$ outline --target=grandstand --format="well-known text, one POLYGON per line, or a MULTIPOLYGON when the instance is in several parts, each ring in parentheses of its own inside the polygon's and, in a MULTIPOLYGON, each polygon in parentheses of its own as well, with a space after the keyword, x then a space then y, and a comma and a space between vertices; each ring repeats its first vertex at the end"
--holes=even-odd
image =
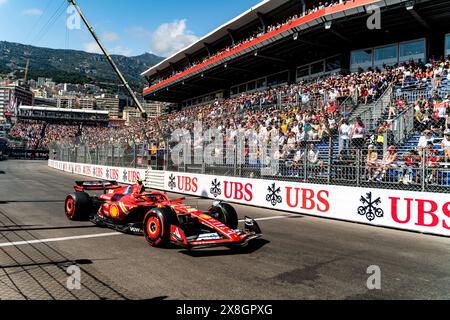
POLYGON ((343 1, 330 1, 328 7, 324 7, 321 1, 272 0, 263 2, 215 30, 188 47, 142 73, 148 79, 150 86, 144 90, 144 96, 150 100, 167 101, 189 105, 211 96, 225 98, 244 92, 261 89, 286 83, 294 83, 299 79, 323 76, 330 73, 356 71, 373 67, 381 68, 385 65, 407 62, 412 59, 424 61, 428 58, 434 57, 438 58, 448 53, 448 37, 450 4, 446 1, 405 1, 397 0, 375 1, 365 0, 343 1), (377 4, 381 10, 381 30, 371 30, 367 29, 367 21, 370 15, 366 10, 369 4, 377 4))
POLYGON ((448 132, 450 128, 450 61, 444 57, 450 55, 450 2, 440 0, 332 1, 324 5, 317 1, 272 0, 263 2, 215 30, 198 41, 143 73, 150 85, 143 93, 146 99, 177 104, 175 111, 145 120, 132 119, 128 127, 84 126, 67 126, 67 130, 49 127, 41 122, 18 122, 11 134, 52 149, 59 160, 122 166, 146 166, 147 151, 151 145, 157 145, 163 151, 158 153, 169 170, 260 178, 266 177, 307 182, 447 192, 450 182, 448 132), (195 161, 196 148, 204 149, 208 142, 194 138, 191 154, 184 152, 183 163, 175 163, 169 158, 176 144, 170 137, 177 130, 193 132, 195 121, 201 121, 204 130, 215 128, 224 138, 223 150, 231 152, 232 159, 243 156, 243 163, 227 163, 227 153, 215 155, 216 162, 195 161), (252 149, 245 144, 242 156, 233 143, 235 137, 252 135, 264 142, 277 134, 279 151, 269 151, 280 163, 274 170, 268 167, 262 157, 268 150, 256 149, 258 161, 251 161, 252 149), (370 4, 377 4, 381 11, 381 29, 368 29, 366 23, 371 14, 367 9, 370 4), (433 131, 429 137, 425 130, 433 131))

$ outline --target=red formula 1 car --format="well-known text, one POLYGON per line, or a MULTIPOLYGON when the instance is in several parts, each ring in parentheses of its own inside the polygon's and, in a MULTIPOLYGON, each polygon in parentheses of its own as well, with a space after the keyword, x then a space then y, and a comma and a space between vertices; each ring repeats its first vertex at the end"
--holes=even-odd
POLYGON ((76 182, 75 193, 68 195, 65 202, 65 213, 69 220, 89 220, 98 226, 111 228, 124 233, 143 235, 149 244, 154 247, 165 247, 171 243, 189 249, 221 246, 240 247, 247 245, 249 241, 261 237, 261 231, 257 223, 252 219, 246 217, 244 230, 237 229, 238 225, 238 218, 233 206, 216 200, 206 213, 182 203, 184 199, 170 200, 165 193, 157 192, 146 192, 142 182, 129 186, 120 187, 115 181, 85 181, 83 182, 76 182), (85 191, 104 191, 100 196, 91 196, 85 191))

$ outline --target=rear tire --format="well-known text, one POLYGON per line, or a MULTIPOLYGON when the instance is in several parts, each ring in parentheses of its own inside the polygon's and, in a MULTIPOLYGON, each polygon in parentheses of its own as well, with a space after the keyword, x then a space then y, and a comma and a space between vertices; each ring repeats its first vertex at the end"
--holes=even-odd
POLYGON ((178 225, 178 220, 175 212, 170 208, 155 208, 151 209, 144 219, 144 236, 149 245, 153 247, 168 247, 170 244, 170 231, 171 225, 178 225))
POLYGON ((225 203, 222 203, 217 206, 213 206, 209 211, 209 215, 219 221, 225 225, 229 228, 233 230, 237 229, 238 225, 238 216, 234 208, 229 204, 225 203))
POLYGON ((91 213, 92 209, 92 199, 87 193, 83 192, 76 192, 75 194, 71 194, 66 198, 65 203, 65 213, 68 219, 74 221, 83 221, 88 219, 91 213))

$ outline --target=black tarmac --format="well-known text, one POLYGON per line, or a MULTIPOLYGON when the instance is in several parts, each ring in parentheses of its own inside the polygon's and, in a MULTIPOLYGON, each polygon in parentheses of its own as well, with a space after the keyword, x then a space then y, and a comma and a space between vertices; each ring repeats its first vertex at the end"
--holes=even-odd
MULTIPOLYGON (((48 167, 46 162, 22 161, 0 161, 0 299, 227 299, 450 299, 450 239, 446 238, 285 213, 278 211, 235 205, 241 219, 246 215, 257 219, 264 234, 263 239, 242 250, 219 249, 188 252, 179 248, 167 249, 151 249, 142 237, 118 234, 111 230, 98 228, 87 222, 69 222, 64 215, 64 198, 72 189, 75 180, 85 178, 57 171, 48 167), (381 290, 369 290, 367 284, 369 266, 379 266, 381 273, 381 290), (67 272, 74 265, 80 268, 81 289, 69 290, 74 283, 67 272)), ((211 201, 189 197, 187 202, 206 210, 211 201)))

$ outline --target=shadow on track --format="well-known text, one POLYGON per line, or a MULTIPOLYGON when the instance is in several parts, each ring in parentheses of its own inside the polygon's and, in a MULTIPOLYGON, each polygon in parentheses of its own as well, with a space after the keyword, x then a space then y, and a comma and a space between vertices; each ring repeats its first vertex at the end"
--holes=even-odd
POLYGON ((42 227, 30 225, 29 226, 25 225, 21 226, 20 225, 16 226, 0 226, 0 232, 24 231, 45 231, 56 230, 77 229, 98 228, 98 227, 94 225, 80 226, 75 226, 55 227, 42 227))
POLYGON ((0 268, 3 269, 14 268, 25 267, 46 266, 58 266, 67 267, 71 265, 88 265, 93 264, 93 261, 89 259, 80 259, 76 260, 53 261, 37 263, 15 264, 16 265, 0 265, 0 268))
POLYGON ((222 256, 250 254, 260 249, 267 244, 271 242, 264 239, 256 239, 250 243, 246 246, 241 248, 234 248, 226 249, 228 248, 218 249, 209 249, 187 250, 183 250, 179 252, 189 256, 198 258, 201 257, 222 256))
POLYGON ((64 203, 64 200, 0 200, 0 204, 18 203, 64 203))

